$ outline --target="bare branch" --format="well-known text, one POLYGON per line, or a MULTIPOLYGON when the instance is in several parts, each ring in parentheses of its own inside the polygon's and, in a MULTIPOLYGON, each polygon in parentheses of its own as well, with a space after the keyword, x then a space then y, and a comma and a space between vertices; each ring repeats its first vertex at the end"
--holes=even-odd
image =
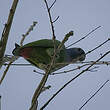
MULTIPOLYGON (((96 65, 110 65, 110 61, 100 61, 95 64, 96 65)), ((85 64, 90 65, 94 62, 96 61, 85 61, 83 62, 76 62, 73 64, 85 64)), ((19 63, 10 64, 13 66, 32 66, 32 64, 23 64, 19 63)), ((71 63, 57 63, 60 64, 72 64, 74 62, 69 62, 71 63)), ((9 65, 6 63, 4 63, 4 66, 9 65)))
POLYGON ((105 44, 109 41, 110 41, 110 38, 108 38, 108 39, 96 47, 86 53, 86 55, 92 52, 105 44))
MULTIPOLYGON (((8 18, 7 24, 5 25, 2 35, 0 43, 0 68, 1 68, 4 62, 3 60, 6 47, 8 39, 9 34, 11 27, 13 19, 17 5, 19 0, 14 0, 11 8, 10 11, 8 18)), ((0 86, 4 78, 5 77, 8 70, 12 62, 13 61, 11 61, 4 72, 0 80, 0 86)))
POLYGON ((73 31, 70 31, 70 32, 66 34, 60 45, 58 47, 57 51, 59 52, 62 48, 64 44, 69 38, 71 36, 73 36, 73 31))
MULTIPOLYGON (((51 15, 50 10, 54 5, 56 1, 57 0, 55 0, 51 6, 50 5, 50 9, 46 0, 43 1, 45 2, 48 13, 50 23, 51 27, 52 34, 52 38, 54 46, 54 54, 56 54, 56 46, 55 41, 56 39, 55 32, 52 19, 51 15)), ((53 59, 53 64, 54 64, 54 61, 53 59)), ((54 57, 52 58, 55 59, 54 57)))
POLYGON ((45 92, 46 90, 51 88, 51 85, 49 85, 47 86, 43 88, 42 87, 42 92, 45 92))
POLYGON ((11 27, 13 19, 17 5, 19 0, 14 0, 11 8, 10 11, 7 22, 5 25, 2 35, 0 43, 0 68, 1 68, 3 64, 2 63, 2 62, 4 55, 7 43, 9 34, 11 27))
MULTIPOLYGON (((6 74, 8 71, 13 62, 19 58, 20 57, 11 56, 13 57, 9 57, 10 59, 10 61, 3 74, 0 80, 0 84, 1 84, 6 75, 6 74)), ((20 45, 22 46, 25 39, 28 34, 29 36, 29 34, 33 29, 36 25, 37 22, 33 22, 33 23, 28 30, 23 36, 21 40, 20 45)), ((4 64, 4 61, 3 62, 4 64)))
POLYGON ((1 94, 0 96, 0 110, 1 110, 1 94))
POLYGON ((23 46, 23 43, 26 37, 26 35, 27 37, 32 30, 33 32, 33 28, 36 26, 37 22, 35 20, 32 25, 31 25, 26 33, 22 35, 22 39, 21 40, 20 45, 23 46))
POLYGON ((45 2, 49 17, 51 27, 52 33, 52 37, 54 45, 54 55, 52 59, 51 63, 48 69, 45 73, 45 74, 39 84, 36 90, 35 91, 34 96, 33 94, 32 102, 30 110, 32 110, 33 107, 38 98, 42 91, 43 87, 44 87, 49 75, 51 71, 52 66, 53 66, 56 54, 56 50, 55 41, 56 37, 55 36, 54 28, 51 15, 50 10, 55 3, 55 2, 52 4, 50 8, 49 8, 48 4, 46 0, 43 1, 45 2))
POLYGON ((54 21, 51 22, 54 23, 59 19, 59 15, 54 21))
POLYGON ((110 51, 107 52, 93 63, 88 67, 77 75, 70 80, 59 89, 47 102, 42 106, 40 110, 43 110, 50 102, 56 95, 60 92, 69 84, 74 80, 87 71, 97 62, 99 61, 108 54, 110 53, 110 51))
POLYGON ((86 35, 77 41, 73 43, 66 47, 67 48, 68 48, 73 45, 75 44, 88 37, 88 36, 102 26, 99 26, 97 27, 91 31, 86 35))
POLYGON ((55 34, 53 23, 50 11, 51 7, 55 4, 56 0, 54 2, 51 6, 50 9, 46 0, 43 1, 45 2, 48 13, 50 22, 52 33, 52 35, 53 39, 52 37, 53 40, 56 39, 55 34))
POLYGON ((94 72, 99 71, 96 69, 100 67, 98 66, 96 66, 92 68, 87 71, 94 72))
POLYGON ((102 86, 90 97, 79 109, 80 110, 93 98, 105 85, 110 81, 108 80, 105 82, 104 82, 102 86))
POLYGON ((11 60, 7 66, 0 80, 0 85, 1 85, 6 75, 6 74, 8 71, 12 63, 17 59, 19 58, 14 56, 11 58, 11 60))
MULTIPOLYGON (((10 56, 10 61, 3 74, 0 80, 0 84, 1 84, 6 75, 6 74, 8 71, 13 62, 19 58, 20 57, 13 56, 11 58, 10 56)), ((33 23, 28 30, 23 36, 21 40, 20 45, 22 46, 25 39, 28 34, 29 36, 29 34, 33 29, 36 25, 37 22, 33 22, 33 23)))
MULTIPOLYGON (((86 66, 88 66, 95 62, 95 61, 86 61, 86 62, 75 62, 74 64, 83 64, 82 66, 78 66, 76 68, 73 68, 74 69, 66 70, 66 71, 55 72, 48 75, 58 75, 58 74, 64 74, 65 73, 73 72, 74 71, 82 68, 86 66)), ((96 64, 95 65, 107 65, 107 66, 110 65, 110 61, 99 61, 99 62, 96 62, 96 64)), ((32 64, 17 64, 17 63, 16 64, 11 64, 11 66, 32 66, 32 64)), ((41 75, 45 75, 45 73, 42 72, 39 72, 39 71, 33 70, 33 72, 35 72, 41 75)), ((9 65, 7 63, 4 64, 4 66, 9 65)), ((71 63, 68 63, 68 64, 72 64, 72 62, 71 63)), ((62 64, 62 63, 61 63, 62 64)), ((64 63, 63 64, 64 64, 64 63)), ((66 63, 67 64, 67 63, 66 63)))
POLYGON ((55 0, 50 7, 49 10, 53 7, 56 2, 56 0, 55 0))

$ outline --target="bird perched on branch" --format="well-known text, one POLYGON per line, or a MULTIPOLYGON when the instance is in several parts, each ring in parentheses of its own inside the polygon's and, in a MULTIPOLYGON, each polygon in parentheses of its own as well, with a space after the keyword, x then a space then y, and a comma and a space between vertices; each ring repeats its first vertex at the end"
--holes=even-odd
POLYGON ((28 61, 35 66, 45 71, 48 69, 53 57, 55 50, 54 52, 54 47, 56 47, 56 51, 55 60, 51 70, 51 72, 55 71, 71 63, 72 62, 74 63, 78 61, 83 61, 85 58, 85 54, 84 50, 83 50, 80 48, 72 48, 66 49, 64 45, 62 46, 60 50, 58 50, 58 48, 61 43, 61 42, 57 40, 56 39, 54 43, 53 44, 53 40, 49 39, 44 39, 36 41, 35 41, 27 44, 23 46, 19 46, 18 44, 15 44, 15 48, 12 52, 14 56, 18 56, 22 57, 28 61))

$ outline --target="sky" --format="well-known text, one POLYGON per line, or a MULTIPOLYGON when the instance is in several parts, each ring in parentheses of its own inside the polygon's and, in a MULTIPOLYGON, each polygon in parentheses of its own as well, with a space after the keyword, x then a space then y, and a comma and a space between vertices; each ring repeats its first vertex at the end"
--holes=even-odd
MULTIPOLYGON (((110 0, 57 0, 56 5, 52 8, 51 13, 54 21, 59 15, 59 18, 54 24, 56 38, 61 41, 64 37, 65 34, 72 30, 74 31, 74 36, 70 38, 65 44, 67 46, 81 38, 98 26, 102 27, 89 36, 89 37, 74 45, 71 47, 81 47, 86 52, 92 49, 97 46, 104 41, 110 38, 110 0)), ((45 4, 43 0, 19 0, 17 8, 9 36, 8 42, 5 54, 12 55, 12 51, 14 48, 15 42, 19 44, 23 34, 25 33, 33 22, 33 21, 37 21, 38 23, 34 29, 27 37, 24 42, 24 44, 41 39, 52 39, 51 27, 50 27, 48 15, 45 4)), ((33 66, 11 66, 0 88, 0 94, 2 97, 2 110, 28 110, 31 104, 31 100, 35 90, 37 87, 42 77, 43 76, 38 74, 32 71, 35 70, 41 72, 43 71, 33 66)), ((91 71, 86 72, 71 83, 58 94, 50 103, 44 110, 78 110, 91 95, 107 80, 110 79, 110 66, 103 65, 99 65, 99 67, 96 72, 89 72, 91 71)), ((83 69, 63 74, 50 76, 46 84, 47 86, 51 84, 51 88, 40 95, 39 100, 39 108, 61 87, 68 81, 79 73, 83 69)), ((88 104, 84 106, 83 110, 110 110, 110 99, 109 95, 110 91, 110 82, 108 82, 106 86, 100 90, 96 96, 90 100, 88 104)), ((13 0, 0 0, 0 37, 5 23, 6 23, 8 16, 13 0)), ((87 55, 85 61, 94 61, 100 57, 100 54, 104 55, 103 54, 110 50, 110 42, 107 43, 90 54, 87 55)), ((72 64, 58 71, 68 70, 81 65, 72 64)), ((27 61, 20 57, 15 63, 28 63, 27 61)), ((110 54, 105 57, 101 60, 110 61, 110 54)), ((5 68, 4 65, 0 71, 0 78, 5 68)), ((53 0, 48 0, 49 5, 53 4, 53 0)))

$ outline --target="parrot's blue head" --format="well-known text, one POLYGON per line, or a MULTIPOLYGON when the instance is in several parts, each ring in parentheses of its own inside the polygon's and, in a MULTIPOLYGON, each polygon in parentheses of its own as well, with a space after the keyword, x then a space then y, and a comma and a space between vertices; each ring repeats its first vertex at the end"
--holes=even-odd
POLYGON ((69 61, 76 61, 74 62, 78 61, 82 61, 85 60, 86 55, 83 49, 79 48, 69 48, 71 49, 66 49, 67 56, 69 57, 69 61))
POLYGON ((20 49, 20 47, 16 42, 15 44, 15 48, 12 52, 13 55, 15 56, 19 56, 19 55, 20 51, 19 53, 20 49))

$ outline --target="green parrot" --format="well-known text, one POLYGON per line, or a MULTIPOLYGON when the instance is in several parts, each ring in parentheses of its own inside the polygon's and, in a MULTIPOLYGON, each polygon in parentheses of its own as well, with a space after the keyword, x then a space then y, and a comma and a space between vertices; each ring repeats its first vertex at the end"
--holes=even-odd
MULTIPOLYGON (((23 46, 19 46, 19 45, 15 43, 15 48, 12 52, 14 56, 18 56, 22 57, 28 61, 35 66, 45 71, 47 70, 50 64, 54 54, 54 45, 53 40, 49 39, 43 39, 41 40, 35 41, 27 44, 23 46)), ((51 72, 53 72, 67 65, 71 62, 82 61, 85 59, 85 54, 84 50, 83 50, 80 48, 72 48, 66 49, 64 45, 63 45, 60 51, 56 54, 55 63, 52 68, 51 72)), ((57 50, 58 46, 62 43, 60 41, 56 40, 55 41, 55 46, 57 50)))

